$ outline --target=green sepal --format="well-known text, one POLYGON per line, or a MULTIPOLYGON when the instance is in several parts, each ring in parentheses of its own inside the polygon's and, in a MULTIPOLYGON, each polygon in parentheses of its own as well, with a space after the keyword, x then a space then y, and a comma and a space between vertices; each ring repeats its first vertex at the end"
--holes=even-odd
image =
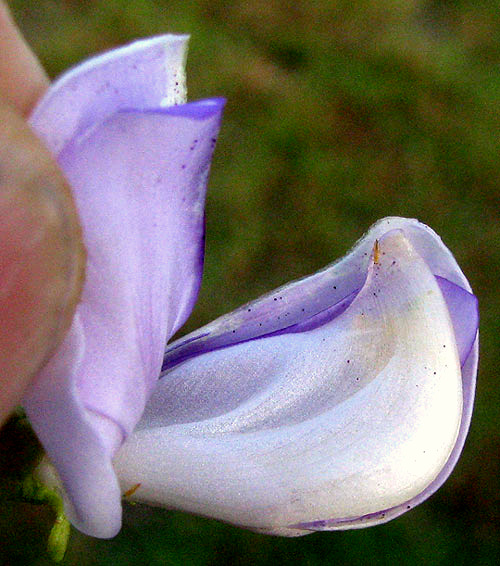
POLYGON ((68 544, 70 532, 70 523, 63 512, 56 515, 56 519, 49 535, 47 543, 47 551, 51 559, 55 562, 60 562, 63 560, 68 544))
POLYGON ((52 508, 56 517, 47 542, 47 551, 51 559, 55 562, 60 562, 64 558, 70 534, 70 524, 65 515, 62 497, 57 491, 42 484, 34 475, 35 471, 43 456, 43 450, 23 412, 19 410, 11 417, 0 431, 0 502, 22 502, 34 505, 47 505, 52 508))

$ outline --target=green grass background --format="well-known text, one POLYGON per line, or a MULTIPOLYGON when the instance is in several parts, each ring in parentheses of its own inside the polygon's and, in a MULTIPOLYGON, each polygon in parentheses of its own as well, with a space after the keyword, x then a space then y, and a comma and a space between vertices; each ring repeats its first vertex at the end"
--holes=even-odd
MULTIPOLYGON (((481 318, 481 358, 475 415, 462 459, 446 485, 424 505, 387 525, 359 531, 314 534, 298 539, 282 539, 249 533, 220 523, 175 512, 127 506, 123 531, 112 541, 91 540, 74 531, 64 565, 254 565, 381 564, 480 565, 499 563, 499 402, 498 369, 500 365, 500 5, 497 1, 379 0, 346 1, 212 0, 11 0, 10 4, 18 23, 52 77, 92 54, 140 37, 167 32, 192 33, 188 66, 188 86, 190 99, 222 95, 229 99, 212 169, 207 210, 206 268, 199 302, 184 331, 190 330, 282 283, 314 271, 344 254, 374 221, 389 214, 416 217, 434 228, 454 253, 480 299, 481 318)), ((0 552, 5 564, 48 564, 41 556, 48 525, 30 509, 19 509, 4 530, 0 552)))

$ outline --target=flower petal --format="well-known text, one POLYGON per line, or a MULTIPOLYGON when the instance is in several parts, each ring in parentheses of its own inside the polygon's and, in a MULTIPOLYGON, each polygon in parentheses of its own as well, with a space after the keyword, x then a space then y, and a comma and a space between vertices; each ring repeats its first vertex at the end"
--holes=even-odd
MULTIPOLYGON (((206 181, 213 145, 220 119, 221 102, 201 103, 206 116, 199 118, 200 104, 186 105, 184 115, 167 109, 156 113, 122 112, 68 144, 60 157, 60 162, 74 190, 84 229, 84 238, 88 250, 87 277, 78 311, 85 340, 85 352, 82 361, 68 346, 65 361, 56 367, 63 375, 56 378, 52 366, 38 376, 36 385, 25 398, 26 411, 34 428, 56 467, 77 511, 70 519, 79 529, 95 536, 113 536, 119 527, 115 520, 109 527, 92 514, 111 507, 89 499, 94 478, 88 475, 88 467, 105 453, 109 459, 139 419, 160 372, 163 347, 167 340, 184 321, 192 308, 201 278, 203 243, 203 206, 206 181), (67 439, 52 428, 46 435, 46 421, 56 421, 59 431, 76 422, 93 424, 92 449, 84 444, 68 444, 67 439), (84 451, 87 465, 65 467, 72 455, 84 451), (70 394, 77 397, 71 407, 66 400, 70 394), (100 441, 103 449, 92 450, 100 441), (50 390, 50 412, 46 404, 50 390)), ((113 484, 114 478, 110 467, 109 484, 113 484)), ((121 506, 119 496, 114 507, 121 506)))
POLYGON ((30 121, 32 127, 54 154, 58 155, 68 142, 72 141, 75 135, 102 121, 119 110, 128 108, 143 109, 180 104, 186 102, 185 74, 184 70, 188 35, 165 35, 149 39, 141 40, 90 59, 64 74, 55 82, 33 111, 30 121))
MULTIPOLYGON (((200 355, 178 356, 186 360, 168 373, 152 397, 139 427, 118 453, 114 464, 124 488, 141 483, 133 498, 141 501, 179 508, 273 534, 296 535, 326 523, 375 514, 418 497, 436 481, 454 453, 458 435, 463 433, 462 402, 462 372, 451 315, 434 274, 468 286, 450 253, 431 230, 415 221, 387 218, 376 225, 348 257, 316 275, 283 288, 200 330, 200 355), (302 332, 278 333, 277 313, 289 313, 287 322, 298 325, 302 308, 312 317, 328 307, 327 294, 346 298, 359 288, 349 305, 323 324, 302 332), (252 336, 256 323, 265 326, 264 335, 252 336), (375 257, 370 253, 376 238, 380 241, 375 257)), ((198 345, 191 336, 170 352, 198 345)))
POLYGON ((111 464, 112 455, 137 423, 160 372, 164 344, 189 315, 200 286, 203 258, 205 188, 224 101, 216 99, 165 108, 161 105, 176 88, 151 82, 150 75, 165 67, 164 54, 173 44, 178 51, 178 41, 167 38, 132 45, 120 51, 125 60, 111 54, 75 70, 59 83, 32 123, 44 125, 41 114, 51 115, 54 105, 66 100, 68 88, 77 100, 81 89, 83 101, 88 104, 90 93, 109 93, 98 85, 121 84, 114 113, 107 97, 92 116, 84 104, 70 116, 71 128, 56 123, 53 137, 42 131, 54 148, 62 148, 57 159, 73 188, 88 252, 87 277, 69 341, 77 340, 84 352, 67 343, 38 377, 23 402, 35 430, 57 470, 69 500, 67 511, 74 525, 87 534, 104 538, 114 536, 120 528, 121 504, 119 490, 111 464), (78 434, 78 442, 72 442, 65 430, 78 434), (130 89, 130 101, 120 94, 130 89), (157 90, 151 98, 149 88, 157 90), (98 481, 92 473, 99 471, 98 481))
POLYGON ((437 281, 445 299, 451 316, 462 366, 464 365, 472 349, 476 339, 479 320, 478 302, 476 297, 461 287, 452 283, 446 279, 437 276, 437 281))
POLYGON ((285 285, 245 305, 171 344, 166 352, 163 365, 164 371, 197 354, 276 332, 295 331, 295 325, 315 324, 314 317, 335 316, 348 306, 364 283, 374 241, 391 229, 402 229, 431 270, 433 274, 470 292, 471 288, 453 256, 433 230, 416 220, 389 216, 377 222, 346 256, 315 274, 285 285))
POLYGON ((96 424, 81 401, 77 386, 76 374, 85 356, 85 335, 78 312, 69 333, 58 352, 49 362, 32 386, 25 401, 25 407, 30 420, 47 453, 57 467, 64 486, 65 511, 73 524, 82 531, 106 537, 114 537, 121 525, 121 492, 111 462, 109 451, 96 430, 96 424))

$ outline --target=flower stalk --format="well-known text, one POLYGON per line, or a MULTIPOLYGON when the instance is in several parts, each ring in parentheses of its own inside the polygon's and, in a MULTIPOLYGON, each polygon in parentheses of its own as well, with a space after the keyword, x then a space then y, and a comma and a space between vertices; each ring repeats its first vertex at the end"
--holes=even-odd
POLYGON ((70 524, 64 513, 63 500, 57 488, 49 487, 37 478, 37 470, 43 455, 43 450, 22 409, 18 409, 0 431, 0 475, 2 479, 0 486, 0 502, 11 503, 27 503, 33 505, 48 505, 55 514, 55 520, 47 541, 47 551, 50 558, 56 563, 61 562, 65 555, 70 533, 70 524))

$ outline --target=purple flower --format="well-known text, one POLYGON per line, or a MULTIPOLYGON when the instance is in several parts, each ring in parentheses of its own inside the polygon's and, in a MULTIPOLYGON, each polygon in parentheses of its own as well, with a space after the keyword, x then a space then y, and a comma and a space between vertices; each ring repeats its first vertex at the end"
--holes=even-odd
POLYGON ((115 464, 124 489, 140 484, 134 495, 135 500, 191 511, 266 533, 295 536, 313 531, 355 528, 382 523, 400 515, 430 496, 448 477, 461 452, 470 422, 478 357, 478 304, 453 256, 431 229, 415 220, 388 217, 375 224, 346 257, 314 275, 282 287, 172 344, 165 353, 164 374, 137 428, 119 452, 115 464))
POLYGON ((62 481, 68 515, 76 527, 93 536, 111 537, 120 529, 122 492, 134 491, 132 499, 210 516, 258 531, 293 536, 316 530, 355 528, 385 522, 421 502, 443 483, 459 457, 470 421, 477 364, 477 302, 455 259, 433 231, 416 220, 389 218, 378 221, 346 257, 312 276, 280 288, 170 345, 163 356, 164 345, 190 314, 199 287, 202 265, 204 187, 223 103, 217 99, 184 105, 183 68, 185 37, 166 37, 141 42, 88 62, 60 79, 32 116, 32 126, 53 150, 75 191, 88 251, 87 278, 81 303, 65 343, 37 379, 25 399, 26 411, 62 481))
POLYGON ((160 372, 165 344, 189 316, 199 289, 203 261, 204 205, 206 182, 224 101, 217 99, 185 104, 184 60, 187 37, 167 36, 135 43, 82 64, 59 79, 36 108, 30 120, 33 128, 56 156, 73 189, 84 232, 87 253, 86 282, 71 330, 57 354, 38 376, 23 402, 26 412, 65 488, 67 516, 78 529, 95 536, 110 537, 117 533, 121 524, 121 492, 112 464, 113 455, 134 428, 157 381, 160 372))

